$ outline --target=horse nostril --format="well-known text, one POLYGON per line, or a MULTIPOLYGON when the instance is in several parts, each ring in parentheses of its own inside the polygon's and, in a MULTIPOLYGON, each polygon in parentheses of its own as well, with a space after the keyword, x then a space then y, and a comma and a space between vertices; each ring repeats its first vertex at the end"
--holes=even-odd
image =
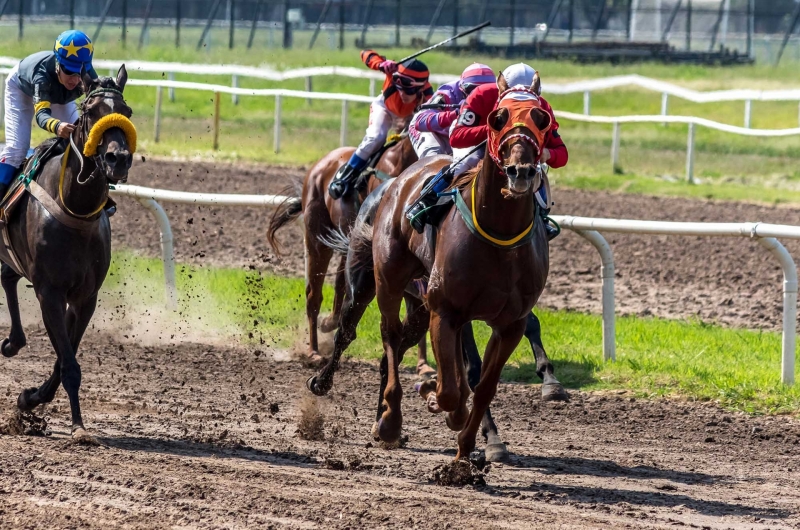
POLYGON ((118 160, 116 154, 115 154, 111 152, 107 152, 105 155, 105 162, 110 166, 115 166, 118 160))

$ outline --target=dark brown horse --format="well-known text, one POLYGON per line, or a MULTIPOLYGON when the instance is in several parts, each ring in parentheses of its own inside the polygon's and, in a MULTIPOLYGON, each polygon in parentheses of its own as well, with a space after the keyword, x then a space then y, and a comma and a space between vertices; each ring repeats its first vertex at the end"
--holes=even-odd
POLYGON ((76 358, 78 346, 95 310, 98 292, 105 278, 111 260, 111 236, 109 220, 103 208, 108 198, 108 184, 126 181, 132 158, 132 147, 121 127, 108 128, 101 136, 94 156, 82 155, 90 131, 101 118, 116 113, 128 118, 133 114, 122 95, 127 79, 124 65, 119 71, 116 79, 104 78, 94 81, 88 75, 83 76, 84 91, 87 95, 81 106, 82 112, 65 153, 46 162, 36 181, 50 199, 26 194, 9 218, 9 235, 17 263, 4 248, 0 254, 3 262, 1 278, 11 318, 11 332, 0 348, 5 357, 15 356, 27 344, 21 322, 17 294, 17 283, 23 276, 31 282, 40 306, 45 327, 56 353, 53 374, 39 387, 26 389, 18 396, 17 405, 20 410, 29 411, 41 404, 51 402, 62 383, 70 401, 73 440, 85 443, 95 442, 84 429, 79 402, 81 370, 76 358))
MULTIPOLYGON (((302 214, 305 229, 306 307, 309 333, 308 360, 315 364, 321 362, 318 343, 318 319, 323 297, 322 290, 326 273, 334 252, 324 241, 333 235, 341 233, 348 234, 355 220, 360 207, 367 195, 383 181, 373 174, 358 196, 346 196, 339 200, 332 199, 328 193, 328 186, 337 171, 350 157, 355 150, 351 146, 334 150, 317 162, 305 175, 300 200, 293 198, 280 206, 275 212, 268 227, 267 240, 276 253, 281 249, 275 235, 279 229, 302 214)), ((375 169, 390 177, 395 177, 418 159, 408 138, 404 138, 384 153, 375 169)), ((337 328, 344 295, 345 281, 344 275, 345 255, 342 254, 334 285, 334 298, 332 312, 319 325, 319 330, 327 333, 337 328)), ((432 374, 433 370, 427 364, 424 336, 419 342, 418 363, 418 372, 424 375, 432 374)))
POLYGON ((401 399, 402 395, 398 372, 404 346, 418 327, 425 324, 426 311, 410 315, 402 323, 399 317, 401 301, 408 286, 415 278, 429 277, 426 300, 430 315, 430 333, 438 368, 435 394, 428 399, 429 410, 445 410, 448 427, 459 432, 457 458, 467 458, 475 445, 475 437, 496 390, 501 371, 523 334, 528 316, 545 286, 549 267, 549 249, 544 226, 539 220, 532 194, 541 183, 534 166, 540 155, 543 133, 550 126, 550 116, 532 100, 524 120, 517 118, 518 108, 512 111, 502 105, 490 115, 490 150, 480 169, 462 180, 459 193, 463 199, 463 208, 454 209, 439 225, 438 231, 419 235, 411 229, 403 214, 408 205, 417 197, 427 178, 436 173, 446 162, 446 158, 426 159, 408 169, 387 190, 377 210, 371 234, 354 233, 350 247, 362 245, 361 259, 368 260, 374 269, 375 287, 382 318, 381 327, 385 357, 382 363, 382 413, 374 432, 389 444, 399 439, 402 427, 401 399), (484 320, 492 329, 471 411, 466 407, 470 389, 463 357, 462 328, 473 320, 484 320))

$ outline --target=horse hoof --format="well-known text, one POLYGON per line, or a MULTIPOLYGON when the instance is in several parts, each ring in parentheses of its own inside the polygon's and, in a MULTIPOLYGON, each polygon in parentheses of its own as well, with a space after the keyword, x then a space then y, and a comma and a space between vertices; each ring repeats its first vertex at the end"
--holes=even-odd
POLYGON ((20 349, 21 348, 16 348, 12 346, 9 339, 5 338, 0 345, 0 351, 4 357, 9 358, 16 356, 20 349))
POLYGON ((78 427, 73 430, 72 435, 72 442, 77 445, 96 446, 100 445, 99 441, 93 436, 88 433, 83 427, 78 427))
POLYGON ((17 406, 19 410, 24 412, 28 412, 34 409, 39 404, 32 401, 32 396, 37 392, 38 388, 29 388, 24 390, 19 394, 17 402, 17 406))
POLYGON ((507 460, 509 455, 508 451, 505 444, 501 443, 493 443, 487 445, 485 449, 485 457, 488 462, 503 462, 507 460))
POLYGON ((330 333, 338 328, 338 319, 333 319, 331 315, 330 315, 323 319, 322 319, 319 325, 319 330, 323 333, 330 333))
POLYGON ((307 380, 306 385, 309 391, 310 391, 315 395, 320 396, 324 396, 327 392, 322 389, 319 385, 317 376, 312 376, 307 380))
POLYGON ((390 426, 388 422, 381 418, 376 425, 378 438, 383 442, 388 445, 396 444, 400 439, 401 435, 401 429, 399 428, 390 426))
POLYGON ((569 395, 560 383, 553 384, 542 384, 542 401, 569 401, 569 395))
POLYGON ((426 363, 422 363, 417 365, 417 375, 425 379, 430 379, 434 377, 437 373, 435 369, 434 369, 426 363))
POLYGON ((434 414, 438 414, 444 412, 439 406, 436 397, 435 392, 428 395, 426 401, 426 405, 429 412, 434 414))

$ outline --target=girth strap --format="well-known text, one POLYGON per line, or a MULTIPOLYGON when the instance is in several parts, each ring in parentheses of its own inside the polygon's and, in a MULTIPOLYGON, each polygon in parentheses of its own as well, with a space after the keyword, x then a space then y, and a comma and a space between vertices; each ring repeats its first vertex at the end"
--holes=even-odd
POLYGON ((89 231, 93 227, 95 223, 102 215, 102 210, 97 216, 92 219, 82 219, 74 217, 65 212, 53 198, 35 181, 31 181, 28 187, 28 191, 42 204, 46 211, 62 224, 70 228, 81 231, 89 231))

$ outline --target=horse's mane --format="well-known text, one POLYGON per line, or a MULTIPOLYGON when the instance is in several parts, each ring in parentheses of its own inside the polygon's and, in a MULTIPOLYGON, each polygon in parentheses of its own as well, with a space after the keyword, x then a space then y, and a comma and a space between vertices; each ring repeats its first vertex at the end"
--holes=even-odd
POLYGON ((472 184, 473 181, 477 176, 482 169, 483 164, 483 160, 481 160, 478 165, 474 168, 467 171, 456 179, 451 185, 449 189, 457 189, 460 191, 462 191, 472 184))

